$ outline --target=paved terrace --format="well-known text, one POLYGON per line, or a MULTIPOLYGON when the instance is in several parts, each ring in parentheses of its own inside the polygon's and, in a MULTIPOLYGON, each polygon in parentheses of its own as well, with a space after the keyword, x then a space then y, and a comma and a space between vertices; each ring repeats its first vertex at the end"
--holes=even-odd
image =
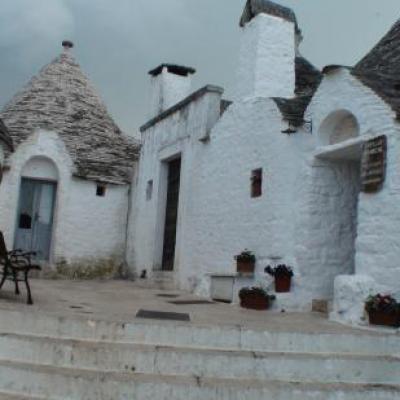
MULTIPOLYGON (((70 281, 32 280, 33 298, 35 303, 32 307, 25 304, 26 296, 24 284, 20 286, 22 294, 16 297, 13 292, 13 285, 8 281, 0 292, 0 322, 1 320, 1 310, 10 310, 34 313, 44 313, 68 318, 120 322, 144 321, 136 318, 136 314, 139 309, 180 313, 189 313, 192 325, 216 325, 241 326, 257 330, 308 333, 337 333, 342 334, 359 332, 360 334, 377 335, 381 333, 351 328, 329 321, 325 315, 317 313, 276 313, 265 311, 242 310, 239 306, 219 303, 203 304, 177 305, 169 302, 179 300, 205 300, 183 292, 138 288, 134 283, 127 281, 70 281), (162 297, 166 295, 176 295, 177 297, 162 297)), ((382 329, 385 334, 389 330, 382 329)), ((187 324, 190 322, 178 322, 187 324)))

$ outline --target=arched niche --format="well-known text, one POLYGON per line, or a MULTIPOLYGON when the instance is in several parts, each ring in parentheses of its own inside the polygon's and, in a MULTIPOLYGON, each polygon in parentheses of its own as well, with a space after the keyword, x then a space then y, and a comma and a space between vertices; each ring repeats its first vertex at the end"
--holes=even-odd
POLYGON ((354 138, 359 136, 360 130, 359 124, 356 117, 350 112, 346 110, 338 110, 328 115, 323 122, 320 127, 319 132, 319 139, 320 145, 331 145, 343 142, 349 139, 354 138))
POLYGON ((33 157, 25 164, 22 170, 21 176, 24 178, 38 179, 52 181, 58 181, 59 177, 58 169, 54 162, 50 159, 45 157, 33 157))

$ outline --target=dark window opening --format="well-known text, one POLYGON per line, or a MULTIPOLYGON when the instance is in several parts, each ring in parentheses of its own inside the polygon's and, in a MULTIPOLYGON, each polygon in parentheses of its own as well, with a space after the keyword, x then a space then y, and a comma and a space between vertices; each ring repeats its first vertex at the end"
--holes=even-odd
POLYGON ((19 229, 26 229, 28 230, 32 228, 32 218, 29 214, 25 213, 21 213, 20 215, 19 222, 19 229))
POLYGON ((253 170, 251 176, 251 197, 254 198, 261 197, 262 195, 262 170, 261 168, 259 169, 253 170))
POLYGON ((96 196, 100 197, 104 197, 106 193, 106 186, 104 185, 98 184, 96 190, 96 196))
POLYGON ((149 180, 147 183, 146 192, 146 199, 147 201, 151 200, 153 191, 153 180, 149 180))

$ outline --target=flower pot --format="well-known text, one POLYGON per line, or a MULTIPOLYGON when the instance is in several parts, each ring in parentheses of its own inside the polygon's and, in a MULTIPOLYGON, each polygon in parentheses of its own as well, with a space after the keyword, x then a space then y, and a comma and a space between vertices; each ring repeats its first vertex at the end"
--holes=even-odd
POLYGON ((243 274, 254 274, 255 268, 255 262, 253 261, 241 260, 237 260, 237 272, 243 274))
POLYGON ((394 327, 400 327, 400 313, 398 312, 387 313, 380 311, 370 311, 368 312, 369 316, 369 320, 370 324, 375 325, 387 326, 394 327))
POLYGON ((275 276, 275 291, 278 293, 285 293, 290 292, 291 287, 291 283, 292 277, 289 275, 278 275, 280 276, 275 276))
POLYGON ((269 308, 270 304, 269 298, 266 297, 258 294, 248 294, 240 298, 241 301, 240 304, 242 308, 258 310, 265 310, 269 308))

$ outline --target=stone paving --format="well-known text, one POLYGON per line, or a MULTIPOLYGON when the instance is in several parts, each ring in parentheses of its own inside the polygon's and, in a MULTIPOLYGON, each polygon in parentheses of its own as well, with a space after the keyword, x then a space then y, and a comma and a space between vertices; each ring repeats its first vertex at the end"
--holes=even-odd
MULTIPOLYGON (((45 313, 68 317, 123 322, 133 322, 139 309, 158 311, 182 313, 189 313, 193 325, 234 325, 271 331, 317 333, 364 333, 380 335, 380 331, 374 332, 351 328, 329 321, 326 315, 317 313, 280 313, 268 311, 255 311, 242 309, 237 305, 219 303, 179 305, 169 303, 178 300, 205 300, 188 293, 182 292, 140 288, 133 282, 116 280, 112 281, 69 281, 39 280, 33 279, 32 283, 33 295, 35 304, 31 307, 25 304, 25 292, 23 286, 21 296, 14 295, 12 283, 7 283, 0 292, 0 319, 2 309, 45 313), (175 294, 178 297, 163 297, 175 294)), ((387 329, 381 331, 387 334, 387 329)))

